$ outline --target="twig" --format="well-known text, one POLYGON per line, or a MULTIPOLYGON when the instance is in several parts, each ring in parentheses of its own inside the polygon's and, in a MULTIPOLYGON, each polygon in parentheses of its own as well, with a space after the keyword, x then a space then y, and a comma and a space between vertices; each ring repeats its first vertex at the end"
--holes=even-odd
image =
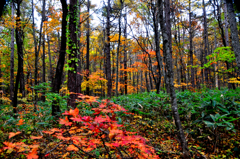
POLYGON ((84 153, 93 158, 97 157, 90 154, 89 153, 84 151, 77 145, 73 143, 71 143, 84 153))
POLYGON ((64 143, 66 141, 63 141, 58 144, 52 149, 45 153, 45 155, 50 153, 54 150, 60 145, 64 143))

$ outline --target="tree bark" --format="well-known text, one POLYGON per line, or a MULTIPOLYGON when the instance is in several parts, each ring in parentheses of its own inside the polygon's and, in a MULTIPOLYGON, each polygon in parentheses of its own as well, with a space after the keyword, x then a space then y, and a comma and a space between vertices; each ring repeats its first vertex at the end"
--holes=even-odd
MULTIPOLYGON (((188 149, 187 144, 182 126, 181 127, 181 123, 178 111, 177 102, 174 85, 173 80, 173 75, 172 60, 171 49, 170 44, 171 46, 171 40, 169 39, 169 35, 167 31, 166 21, 163 18, 163 2, 162 0, 158 0, 158 8, 160 12, 159 17, 160 15, 160 23, 162 31, 163 42, 164 52, 163 51, 166 61, 166 69, 167 67, 166 75, 169 80, 169 84, 168 84, 170 91, 171 103, 172 107, 172 111, 175 121, 176 126, 179 136, 180 141, 183 151, 183 158, 190 158, 190 154, 188 149)), ((169 0, 167 0, 164 2, 168 1, 168 5, 169 4, 169 0)), ((164 8, 167 9, 168 9, 168 7, 164 8)))
MULTIPOLYGON (((89 74, 90 74, 89 70, 90 72, 89 67, 90 67, 89 64, 90 66, 89 59, 89 53, 90 49, 89 51, 90 47, 89 49, 90 43, 90 38, 89 40, 90 34, 90 24, 89 26, 90 20, 90 16, 89 18, 90 12, 89 14, 90 10, 90 4, 89 0, 87 0, 87 11, 88 13, 87 24, 86 28, 87 26, 87 32, 86 37, 87 35, 86 39, 87 43, 87 47, 86 50, 87 48, 86 59, 86 81, 89 81, 89 74)), ((86 89, 86 94, 89 95, 90 95, 90 92, 89 85, 87 82, 86 89)))
POLYGON ((119 71, 119 57, 121 41, 121 32, 122 34, 121 29, 121 22, 122 12, 123 6, 123 2, 124 1, 120 0, 121 5, 120 8, 120 12, 118 24, 119 25, 118 28, 119 28, 118 32, 119 36, 118 40, 117 55, 116 60, 117 58, 116 65, 116 86, 115 95, 118 96, 118 83, 119 79, 118 81, 119 75, 118 77, 119 71))
POLYGON ((125 12, 125 18, 124 16, 125 21, 124 36, 125 40, 124 47, 124 88, 125 86, 124 91, 125 89, 124 94, 127 95, 128 91, 127 87, 129 86, 127 86, 128 82, 127 81, 128 77, 126 69, 127 69, 127 52, 126 48, 127 42, 127 16, 125 12))
POLYGON ((108 88, 107 93, 107 97, 111 98, 112 86, 111 69, 111 63, 110 46, 110 0, 108 0, 107 13, 107 19, 106 32, 107 40, 105 44, 105 48, 106 62, 106 74, 108 82, 107 84, 108 88))
MULTIPOLYGON (((13 103, 14 91, 14 24, 11 29, 11 53, 10 68, 10 98, 12 101, 13 103)), ((11 3, 12 21, 13 19, 14 21, 14 2, 11 3)))
POLYGON ((52 62, 51 50, 50 45, 50 37, 51 36, 47 35, 48 45, 48 49, 49 63, 50 70, 49 71, 49 77, 48 77, 52 84, 53 80, 53 75, 52 62))
POLYGON ((18 59, 18 68, 16 80, 14 94, 13 105, 13 109, 14 113, 16 113, 17 103, 17 96, 19 83, 20 81, 20 92, 22 93, 22 97, 25 97, 25 89, 24 82, 23 65, 23 48, 22 33, 21 20, 20 15, 21 17, 21 10, 20 6, 22 1, 21 0, 17 0, 17 13, 16 28, 15 33, 16 31, 16 41, 17 45, 18 59))
POLYGON ((189 54, 190 58, 191 72, 191 82, 192 88, 195 88, 194 74, 193 61, 193 36, 192 23, 192 19, 191 4, 191 0, 189 3, 189 29, 190 39, 189 37, 190 43, 189 54))
MULTIPOLYGON (((43 68, 41 69, 43 69, 42 78, 42 82, 45 83, 46 81, 46 71, 45 66, 46 68, 45 59, 45 33, 43 31, 43 39, 42 43, 43 41, 42 47, 43 51, 42 60, 43 65, 42 63, 43 68)), ((43 23, 46 19, 45 14, 45 8, 46 0, 43 0, 43 5, 42 18, 43 23)), ((45 92, 43 92, 41 99, 45 102, 45 92)))
POLYGON ((69 16, 70 14, 69 25, 70 36, 69 49, 70 50, 69 57, 69 64, 68 64, 70 69, 68 71, 68 89, 70 93, 70 96, 68 100, 68 106, 70 106, 73 108, 77 107, 76 106, 76 97, 77 99, 76 90, 76 79, 77 61, 76 63, 77 55, 77 35, 76 31, 77 21, 77 0, 70 0, 70 6, 69 11, 70 9, 69 16))
MULTIPOLYGON (((81 93, 81 80, 82 78, 80 72, 81 74, 81 54, 82 56, 81 49, 81 41, 80 43, 81 35, 81 22, 78 22, 78 48, 77 46, 78 52, 77 58, 78 60, 77 65, 77 69, 76 82, 76 86, 77 88, 76 93, 81 93)), ((79 0, 79 4, 78 8, 79 6, 78 12, 79 10, 79 16, 77 17, 80 17, 81 13, 81 1, 79 0)))
MULTIPOLYGON (((66 34, 67 24, 67 20, 66 20, 68 12, 66 0, 61 0, 62 8, 63 12, 62 17, 62 31, 61 42, 61 46, 59 54, 59 59, 57 65, 55 76, 54 81, 53 79, 52 92, 55 93, 59 93, 59 92, 62 82, 63 69, 65 60, 66 48, 66 34)), ((60 112, 60 108, 58 102, 59 101, 53 101, 52 106, 52 114, 53 116, 57 116, 60 112)))
POLYGON ((152 10, 153 10, 153 20, 154 34, 155 46, 156 44, 155 49, 157 60, 158 65, 157 66, 159 72, 158 73, 158 80, 156 82, 156 86, 157 94, 161 93, 160 92, 161 78, 162 78, 161 73, 161 68, 163 68, 162 59, 160 52, 160 47, 159 42, 160 44, 159 35, 159 12, 156 8, 155 6, 152 10))
POLYGON ((230 26, 231 31, 232 45, 235 55, 236 59, 237 67, 238 67, 238 71, 240 71, 240 47, 238 33, 236 20, 233 6, 232 0, 226 0, 227 7, 228 13, 228 18, 230 26))

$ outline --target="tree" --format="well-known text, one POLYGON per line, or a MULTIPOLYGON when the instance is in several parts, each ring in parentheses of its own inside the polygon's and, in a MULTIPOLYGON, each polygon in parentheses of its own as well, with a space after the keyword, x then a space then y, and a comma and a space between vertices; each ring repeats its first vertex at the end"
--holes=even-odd
MULTIPOLYGON (((87 48, 86 59, 86 78, 87 82, 89 80, 89 76, 90 72, 89 72, 90 70, 89 69, 90 65, 89 60, 89 55, 90 47, 89 49, 90 43, 90 4, 89 0, 87 2, 87 10, 88 14, 87 23, 87 34, 86 36, 87 40, 86 38, 87 43, 87 47, 86 50, 87 48)), ((89 95, 90 95, 89 85, 87 84, 86 90, 86 94, 89 95)))
POLYGON ((25 86, 24 81, 23 64, 23 39, 22 41, 23 35, 22 27, 21 14, 21 0, 18 0, 16 1, 17 5, 17 12, 16 29, 15 28, 16 36, 17 50, 18 54, 18 68, 16 80, 14 93, 13 106, 13 112, 16 113, 17 103, 17 98, 19 83, 20 81, 20 92, 22 93, 22 97, 25 97, 25 86))
POLYGON ((236 22, 234 10, 232 0, 225 0, 227 5, 228 14, 228 18, 230 26, 231 31, 232 45, 235 55, 236 59, 237 67, 238 67, 238 71, 240 71, 240 46, 238 34, 237 24, 236 22))
POLYGON ((77 92, 76 87, 76 79, 77 71, 76 73, 77 67, 77 51, 78 53, 77 44, 77 35, 76 31, 77 23, 77 17, 76 19, 77 13, 77 0, 70 0, 70 8, 69 16, 70 14, 69 23, 70 38, 69 47, 69 60, 68 66, 69 64, 68 75, 68 87, 70 94, 70 96, 68 100, 68 106, 70 106, 73 108, 77 107, 76 106, 76 101, 75 101, 77 96, 76 93, 77 92))
POLYGON ((118 40, 117 53, 116 60, 117 58, 116 63, 116 88, 115 93, 117 97, 118 95, 118 81, 119 81, 118 79, 119 75, 118 77, 119 71, 119 57, 121 41, 121 32, 122 34, 121 27, 121 21, 123 6, 123 0, 120 0, 120 7, 118 23, 118 30, 119 28, 118 33, 118 40))
MULTIPOLYGON (((10 64, 11 62, 10 70, 11 68, 10 73, 10 98, 12 101, 13 103, 14 91, 14 24, 11 29, 11 57, 10 64)), ((14 16, 14 2, 11 3, 11 8, 12 20, 13 22, 14 16)))
POLYGON ((107 39, 105 43, 105 48, 106 64, 106 76, 108 81, 107 85, 108 87, 107 92, 107 96, 110 97, 111 97, 112 88, 112 84, 111 69, 111 63, 110 46, 110 8, 111 8, 110 4, 110 0, 108 0, 107 7, 106 6, 107 10, 107 15, 106 19, 107 17, 106 29, 106 33, 107 39))
MULTIPOLYGON (((61 45, 59 55, 59 57, 56 70, 55 76, 52 85, 52 92, 55 93, 59 93, 59 92, 62 82, 63 69, 65 60, 66 49, 66 45, 67 39, 66 40, 67 18, 66 20, 68 12, 67 6, 67 4, 66 0, 61 0, 62 8, 63 12, 62 19, 62 28, 61 45)), ((52 106, 52 115, 55 116, 60 112, 60 108, 57 101, 53 101, 52 106)))
MULTIPOLYGON (((170 38, 169 40, 169 35, 167 31, 167 27, 166 23, 167 17, 165 20, 163 17, 163 2, 162 0, 158 0, 158 4, 160 23, 162 32, 163 42, 163 51, 165 58, 166 66, 167 72, 166 70, 166 75, 169 81, 169 82, 167 86, 169 86, 170 94, 171 99, 172 111, 179 136, 180 142, 182 147, 184 158, 190 158, 189 150, 188 149, 187 144, 182 126, 181 127, 181 123, 178 111, 176 95, 173 80, 173 72, 172 61, 171 46, 169 45, 172 45, 170 38)), ((165 6, 165 9, 170 9, 170 7, 169 6, 165 6)), ((170 0, 165 0, 165 2, 168 1, 166 4, 169 5, 169 1, 170 0)), ((169 10, 165 10, 165 12, 169 12, 169 10)), ((165 14, 168 16, 170 16, 170 14, 165 14)))

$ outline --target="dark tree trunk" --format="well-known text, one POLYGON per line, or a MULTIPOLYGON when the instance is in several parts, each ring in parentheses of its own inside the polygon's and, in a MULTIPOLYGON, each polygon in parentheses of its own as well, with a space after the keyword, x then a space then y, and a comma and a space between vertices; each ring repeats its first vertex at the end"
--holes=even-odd
MULTIPOLYGON (((46 68, 45 61, 45 35, 43 31, 43 38, 42 36, 43 40, 42 48, 43 50, 42 60, 43 66, 42 64, 43 68, 41 69, 43 69, 42 78, 42 82, 45 83, 46 81, 46 71, 45 66, 46 68)), ((46 5, 45 0, 43 0, 43 6, 42 17, 43 21, 42 19, 43 23, 46 19, 45 18, 45 3, 46 5)), ((46 100, 45 96, 45 92, 43 92, 41 99, 41 100, 45 102, 45 98, 46 100)))
POLYGON ((119 77, 118 75, 119 73, 119 59, 120 47, 121 43, 120 45, 121 39, 121 32, 122 34, 121 29, 121 22, 122 12, 123 6, 123 2, 124 1, 120 0, 121 5, 120 8, 120 12, 118 24, 119 25, 118 28, 119 29, 118 32, 119 36, 118 40, 117 55, 116 60, 117 58, 116 65, 116 88, 115 93, 117 97, 118 95, 118 83, 119 79, 118 81, 119 77))
MULTIPOLYGON (((52 92, 55 93, 59 93, 59 92, 62 82, 63 69, 65 60, 66 48, 66 37, 67 21, 66 19, 68 12, 66 0, 61 0, 62 8, 63 12, 62 19, 62 31, 61 42, 61 46, 59 54, 59 59, 57 65, 55 76, 54 81, 53 79, 52 92)), ((52 103, 52 115, 55 116, 59 113, 60 113, 60 108, 57 100, 52 103)))
POLYGON ((236 20, 233 6, 232 0, 226 0, 228 13, 228 18, 230 26, 231 31, 232 45, 235 55, 236 59, 237 67, 238 67, 238 71, 240 71, 240 47, 238 33, 236 20))
POLYGON ((125 13, 125 17, 123 18, 125 18, 125 22, 124 35, 125 40, 124 47, 124 71, 125 69, 124 74, 124 85, 125 89, 123 90, 125 90, 124 94, 127 95, 128 92, 127 87, 127 83, 128 85, 127 81, 128 77, 126 69, 127 69, 127 50, 126 49, 127 45, 126 47, 127 43, 127 16, 125 13))
MULTIPOLYGON (((166 75, 169 80, 168 86, 169 86, 170 91, 171 103, 172 107, 172 111, 179 136, 179 139, 183 150, 183 154, 184 158, 190 158, 190 154, 188 149, 187 144, 182 126, 181 127, 181 123, 178 111, 177 102, 174 85, 173 80, 173 72, 172 63, 171 44, 167 30, 166 21, 164 21, 163 16, 163 2, 162 0, 158 0, 158 7, 160 14, 159 13, 160 19, 160 23, 162 31, 163 42, 164 52, 163 51, 166 61, 166 68, 168 69, 166 73, 167 73, 166 75)), ((168 5, 165 9, 170 9, 168 5)), ((167 0, 164 2, 168 1, 167 5, 168 3, 169 5, 169 0, 167 0)))
MULTIPOLYGON (((76 86, 77 88, 76 93, 81 93, 81 78, 82 80, 81 75, 81 54, 82 56, 81 49, 81 41, 80 43, 81 35, 81 22, 78 22, 78 46, 77 50, 78 48, 78 52, 77 59, 78 57, 77 68, 76 82, 76 86)), ((79 10, 79 16, 77 17, 80 17, 81 13, 81 2, 79 2, 79 8, 78 12, 79 10)))
MULTIPOLYGON (((13 103, 14 91, 14 26, 12 26, 11 31, 11 53, 10 68, 10 98, 12 101, 13 103)), ((14 18, 14 4, 12 1, 11 5, 12 13, 12 21, 14 18)))
POLYGON ((189 10, 190 8, 189 13, 189 28, 190 40, 189 38, 190 42, 189 54, 190 58, 191 72, 191 82, 192 88, 195 88, 194 75, 193 60, 193 36, 192 23, 192 19, 191 4, 191 0, 189 4, 189 10))
MULTIPOLYGON (((204 0, 202 1, 203 7, 203 13, 204 29, 204 34, 203 36, 204 40, 203 38, 204 42, 204 55, 203 57, 204 63, 208 63, 207 62, 206 56, 208 55, 208 31, 207 22, 206 11, 205 6, 205 2, 204 0)), ((204 71, 205 79, 206 84, 208 85, 209 79, 208 74, 209 70, 207 67, 204 71)), ((224 41, 225 43, 225 40, 224 41)))
POLYGON ((105 44, 105 48, 106 62, 106 74, 108 82, 107 84, 108 88, 107 95, 110 99, 111 98, 112 86, 111 70, 111 62, 110 47, 110 0, 108 0, 107 13, 107 19, 106 32, 107 40, 105 44))
POLYGON ((50 70, 49 71, 49 77, 48 77, 52 84, 53 80, 53 75, 52 62, 51 52, 50 43, 50 37, 48 34, 47 38, 48 42, 48 49, 49 63, 50 70))
POLYGON ((160 90, 161 78, 162 78, 161 73, 161 68, 163 68, 162 63, 162 58, 160 54, 160 47, 159 43, 160 45, 159 34, 159 15, 158 15, 159 13, 155 6, 154 5, 153 12, 153 20, 154 34, 155 46, 156 44, 155 49, 157 60, 158 66, 157 64, 158 72, 158 80, 156 82, 156 86, 157 94, 161 93, 160 92, 160 90))
MULTIPOLYGON (((87 2, 87 9, 88 15, 87 24, 86 28, 87 26, 87 35, 86 33, 87 39, 86 38, 87 43, 87 47, 86 60, 86 81, 89 81, 89 74, 90 74, 89 70, 90 72, 89 67, 90 67, 89 64, 90 66, 89 59, 89 50, 90 52, 89 48, 90 44, 90 38, 89 40, 90 34, 90 24, 89 26, 90 20, 88 19, 90 19, 89 15, 90 17, 89 11, 90 13, 90 4, 89 0, 87 2)), ((89 95, 90 95, 90 91, 89 86, 87 83, 86 90, 86 94, 89 95)))
MULTIPOLYGON (((76 31, 77 21, 77 0, 70 0, 70 9, 69 16, 70 14, 69 24, 70 38, 69 51, 70 49, 69 58, 69 64, 68 64, 70 68, 68 71, 68 87, 70 94, 70 96, 68 100, 68 106, 70 106, 73 108, 77 107, 76 106, 76 96, 77 98, 76 91, 76 74, 77 67, 76 63, 77 53, 77 35, 76 31)), ((88 64, 89 66, 89 63, 88 64)))
POLYGON ((21 19, 20 17, 21 13, 20 6, 22 1, 21 0, 17 0, 17 14, 16 27, 17 25, 15 32, 16 30, 16 41, 17 45, 18 59, 18 68, 16 81, 14 93, 13 105, 13 109, 14 113, 16 113, 17 103, 17 96, 19 83, 20 81, 20 92, 22 93, 22 97, 26 96, 25 95, 24 77, 23 70, 23 47, 22 34, 23 34, 21 26, 21 19))

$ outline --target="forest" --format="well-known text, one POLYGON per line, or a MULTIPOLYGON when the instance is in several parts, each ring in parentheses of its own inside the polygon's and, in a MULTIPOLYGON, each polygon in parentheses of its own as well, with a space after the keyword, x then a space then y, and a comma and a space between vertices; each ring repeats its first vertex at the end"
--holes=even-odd
POLYGON ((234 0, 58 0, 1 0, 0 5, 0 158, 11 159, 65 158, 98 159, 125 159, 192 158, 199 159, 240 158, 240 9, 240 0, 234 0))

